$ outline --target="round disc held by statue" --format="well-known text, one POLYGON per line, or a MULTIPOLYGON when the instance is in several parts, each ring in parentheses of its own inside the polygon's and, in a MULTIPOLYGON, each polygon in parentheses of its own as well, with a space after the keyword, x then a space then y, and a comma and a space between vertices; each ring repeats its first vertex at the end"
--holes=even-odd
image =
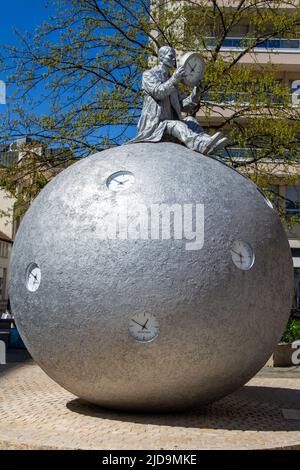
POLYGON ((179 65, 185 67, 186 74, 183 81, 186 86, 196 86, 200 83, 204 76, 205 66, 204 61, 200 54, 196 52, 188 52, 181 57, 179 61, 179 65))
POLYGON ((12 309, 21 336, 34 359, 51 378, 75 395, 100 406, 126 410, 155 411, 177 410, 212 402, 241 387, 266 363, 280 338, 289 316, 293 287, 292 259, 287 238, 278 215, 254 183, 226 164, 172 142, 130 144, 110 149, 81 160, 58 175, 42 190, 25 215, 17 234, 12 255, 10 283, 10 294, 12 309))

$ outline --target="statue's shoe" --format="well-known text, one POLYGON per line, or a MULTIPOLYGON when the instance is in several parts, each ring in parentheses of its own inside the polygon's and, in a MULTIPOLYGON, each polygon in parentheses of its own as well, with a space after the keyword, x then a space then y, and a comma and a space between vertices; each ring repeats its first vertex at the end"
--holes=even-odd
POLYGON ((229 141, 227 137, 223 137, 214 144, 216 145, 214 145, 208 149, 207 154, 208 155, 212 154, 214 152, 218 149, 223 148, 227 145, 228 141, 229 141))
POLYGON ((200 153, 207 154, 215 148, 218 142, 222 140, 222 135, 224 135, 220 132, 216 132, 213 136, 204 135, 206 136, 199 136, 199 140, 198 142, 197 149, 196 150, 200 152, 200 153))

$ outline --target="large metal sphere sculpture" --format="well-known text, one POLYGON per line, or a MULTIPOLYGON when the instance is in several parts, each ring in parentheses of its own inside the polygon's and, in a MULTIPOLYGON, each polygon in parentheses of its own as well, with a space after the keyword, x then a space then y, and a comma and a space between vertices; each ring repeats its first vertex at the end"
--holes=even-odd
POLYGON ((17 234, 12 254, 10 290, 12 307, 20 333, 34 360, 59 384, 81 398, 106 407, 131 410, 169 410, 195 406, 215 400, 233 391, 244 384, 264 365, 279 339, 288 319, 292 292, 292 262, 287 238, 276 212, 253 183, 233 169, 215 159, 206 157, 173 143, 149 143, 128 145, 104 151, 83 160, 64 171, 45 187, 27 212, 17 234), (191 237, 192 227, 187 228, 193 212, 195 239, 191 237), (168 219, 169 208, 175 210, 168 219), (149 225, 144 228, 147 216, 149 225))

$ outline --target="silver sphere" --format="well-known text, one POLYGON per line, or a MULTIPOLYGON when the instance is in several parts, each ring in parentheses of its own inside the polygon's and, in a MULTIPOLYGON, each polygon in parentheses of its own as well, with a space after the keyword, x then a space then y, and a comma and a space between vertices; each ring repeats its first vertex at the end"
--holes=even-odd
MULTIPOLYGON (((266 363, 281 335, 289 316, 293 285, 292 259, 287 238, 278 216, 255 185, 235 170, 213 158, 205 157, 174 143, 143 143, 127 145, 98 153, 77 163, 61 173, 42 190, 27 212, 18 231, 12 254, 10 288, 11 303, 19 331, 32 356, 51 378, 78 397, 105 407, 143 411, 180 409, 214 401, 243 385, 266 363), (204 239, 197 249, 185 235, 151 239, 120 236, 124 227, 118 226, 117 236, 113 238, 114 210, 122 210, 129 207, 131 230, 141 230, 141 220, 132 214, 142 206, 149 209, 163 203, 168 206, 200 205, 204 210, 204 239)), ((175 231, 175 215, 170 224, 175 231)))

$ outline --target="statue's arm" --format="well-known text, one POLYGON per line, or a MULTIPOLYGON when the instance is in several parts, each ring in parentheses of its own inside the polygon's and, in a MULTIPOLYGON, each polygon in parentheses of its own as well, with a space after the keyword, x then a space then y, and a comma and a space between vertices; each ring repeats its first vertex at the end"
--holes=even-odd
POLYGON ((165 98, 171 94, 176 91, 176 81, 173 76, 165 82, 161 82, 151 71, 146 71, 143 75, 142 86, 145 91, 149 94, 156 100, 161 100, 165 98))
POLYGON ((182 109, 182 111, 190 113, 191 112, 195 111, 199 104, 199 99, 201 90, 200 87, 194 87, 194 88, 191 94, 187 96, 184 93, 180 92, 180 98, 182 109))

